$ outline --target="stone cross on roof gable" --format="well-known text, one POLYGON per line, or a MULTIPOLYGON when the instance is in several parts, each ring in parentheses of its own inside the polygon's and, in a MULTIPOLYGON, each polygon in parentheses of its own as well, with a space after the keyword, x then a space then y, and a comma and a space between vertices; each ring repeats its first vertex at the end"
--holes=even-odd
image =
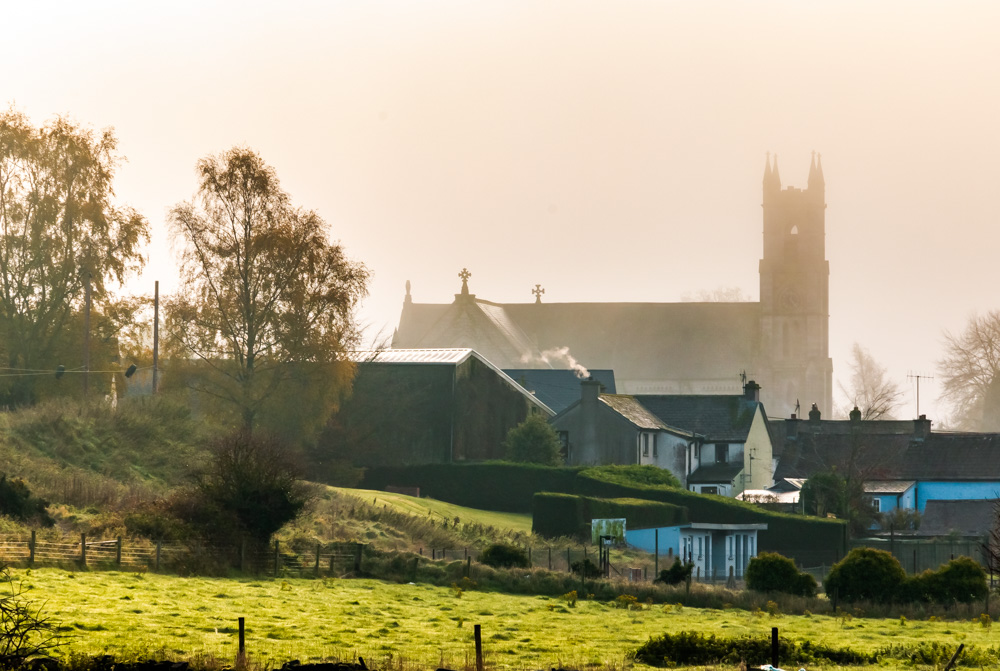
POLYGON ((545 289, 541 287, 541 284, 536 284, 534 288, 531 293, 536 297, 535 303, 541 303, 541 296, 545 293, 545 289))
POLYGON ((468 295, 469 292, 468 287, 468 280, 471 276, 471 272, 464 268, 457 274, 462 280, 461 295, 468 295))

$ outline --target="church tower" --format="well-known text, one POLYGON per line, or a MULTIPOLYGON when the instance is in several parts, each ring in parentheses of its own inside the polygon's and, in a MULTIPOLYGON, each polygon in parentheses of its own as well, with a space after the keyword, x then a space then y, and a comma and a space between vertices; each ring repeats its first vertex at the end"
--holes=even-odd
POLYGON ((763 181, 763 254, 760 263, 760 345, 757 369, 767 411, 772 416, 791 416, 798 403, 802 415, 815 403, 825 418, 832 418, 832 361, 829 355, 829 264, 825 257, 825 184, 820 158, 814 155, 811 161, 807 189, 788 187, 782 191, 776 156, 766 162, 763 181))

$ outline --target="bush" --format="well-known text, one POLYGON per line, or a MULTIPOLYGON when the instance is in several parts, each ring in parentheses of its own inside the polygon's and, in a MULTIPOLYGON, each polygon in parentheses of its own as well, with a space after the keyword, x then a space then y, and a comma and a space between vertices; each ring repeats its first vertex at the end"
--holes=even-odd
MULTIPOLYGON (((762 635, 727 638, 690 631, 674 633, 651 638, 634 653, 635 660, 648 665, 657 667, 678 666, 697 666, 723 664, 735 664, 745 660, 747 668, 769 660, 771 656, 771 636, 762 635)), ((807 642, 800 644, 794 641, 781 638, 779 642, 782 659, 792 661, 796 664, 813 663, 822 660, 836 665, 869 664, 875 662, 875 657, 844 648, 838 649, 807 642)))
POLYGON ((792 560, 777 553, 761 552, 758 556, 751 558, 747 567, 745 578, 748 589, 764 592, 780 592, 800 596, 810 597, 815 596, 817 585, 816 581, 810 574, 799 572, 792 560))
POLYGON ((982 600, 988 591, 986 574, 982 566, 969 557, 959 557, 948 562, 936 571, 928 570, 907 580, 902 592, 904 600, 942 603, 946 604, 955 602, 966 603, 982 600))
POLYGON ((826 594, 851 602, 865 600, 877 603, 888 603, 903 598, 902 588, 906 581, 906 574, 898 560, 887 552, 870 548, 855 548, 842 560, 833 566, 824 583, 826 594))
POLYGON ((482 563, 497 568, 529 568, 530 564, 527 553, 524 549, 517 546, 500 543, 488 546, 481 554, 478 560, 482 563))
POLYGON ((580 575, 585 578, 597 578, 602 576, 602 570, 593 561, 588 558, 571 563, 571 569, 573 573, 580 575))
POLYGON ((510 429, 503 443, 506 458, 514 462, 538 463, 543 465, 558 466, 564 461, 560 453, 562 446, 558 436, 544 415, 535 413, 530 415, 521 423, 510 429))
POLYGON ((0 474, 0 513, 23 522, 32 523, 47 527, 54 526, 54 521, 46 510, 48 503, 44 500, 32 495, 25 482, 20 477, 8 480, 6 474, 0 474))
POLYGON ((670 586, 677 585, 687 580, 692 574, 694 567, 693 563, 682 564, 678 557, 671 567, 660 571, 659 575, 654 581, 654 583, 662 583, 670 586))

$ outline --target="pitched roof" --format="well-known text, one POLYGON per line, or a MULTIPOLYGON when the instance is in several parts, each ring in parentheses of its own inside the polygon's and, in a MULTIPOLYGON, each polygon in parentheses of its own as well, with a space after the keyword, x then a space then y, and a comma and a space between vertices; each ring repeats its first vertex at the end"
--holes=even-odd
POLYGON ((545 351, 570 346, 570 354, 584 366, 614 370, 619 379, 720 379, 731 380, 737 371, 750 367, 759 348, 759 303, 529 303, 501 304, 459 295, 452 305, 405 303, 392 347, 414 347, 473 346, 504 368, 549 367, 539 356, 545 351))
POLYGON ((927 502, 920 526, 915 535, 924 536, 945 536, 956 533, 962 536, 970 536, 981 537, 990 532, 994 523, 998 501, 994 499, 978 500, 931 500, 927 502))
POLYGON ((672 430, 661 421, 642 406, 635 397, 626 395, 601 394, 598 399, 640 429, 655 430, 672 430))
MULTIPOLYGON (((504 369, 506 374, 532 393, 556 412, 560 412, 581 398, 581 381, 576 372, 568 369, 504 369)), ((604 392, 616 394, 614 371, 609 370, 589 370, 590 376, 601 382, 604 392)))
POLYGON ((668 425, 703 435, 706 442, 745 442, 753 421, 757 408, 761 407, 759 402, 749 400, 741 395, 638 395, 634 397, 654 415, 668 425))
POLYGON ((912 480, 900 480, 898 481, 867 481, 863 483, 863 492, 871 494, 903 494, 917 483, 912 480))
POLYGON ((796 437, 786 439, 774 476, 776 480, 792 477, 808 478, 815 473, 835 468, 843 473, 851 461, 867 480, 939 481, 1000 481, 1000 434, 966 433, 931 433, 925 437, 900 434, 869 434, 813 433, 800 431, 796 437))
POLYGON ((436 349, 408 349, 366 350, 351 351, 348 358, 360 365, 419 365, 458 366, 472 358, 489 368, 504 382, 529 399, 531 403, 551 417, 555 413, 551 408, 529 391, 523 387, 478 352, 469 348, 440 348, 436 349))
POLYGON ((714 483, 727 484, 732 483, 735 478, 743 471, 743 463, 718 463, 700 467, 687 477, 688 484, 709 484, 714 483))

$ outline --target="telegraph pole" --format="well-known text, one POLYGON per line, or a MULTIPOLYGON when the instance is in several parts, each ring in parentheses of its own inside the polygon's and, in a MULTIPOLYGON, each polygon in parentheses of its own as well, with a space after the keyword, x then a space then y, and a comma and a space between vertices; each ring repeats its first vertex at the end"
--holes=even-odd
POLYGON ((88 399, 89 387, 90 340, 90 324, 91 302, 91 276, 89 270, 85 274, 85 296, 84 319, 83 376, 83 396, 85 405, 88 399))
POLYGON ((158 318, 159 298, 158 296, 159 282, 155 280, 154 287, 154 313, 153 336, 153 360, 152 383, 152 394, 156 395, 158 386, 158 318))

